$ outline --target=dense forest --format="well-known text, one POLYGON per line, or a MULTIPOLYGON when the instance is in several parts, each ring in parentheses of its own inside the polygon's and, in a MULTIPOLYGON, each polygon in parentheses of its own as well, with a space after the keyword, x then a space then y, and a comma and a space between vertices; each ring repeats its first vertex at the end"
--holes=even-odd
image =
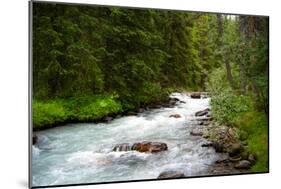
POLYGON ((108 115, 129 111, 165 100, 172 91, 208 91, 211 95, 212 114, 216 122, 239 128, 241 140, 246 140, 250 151, 258 152, 261 160, 254 169, 258 171, 266 169, 268 161, 267 156, 268 92, 268 17, 240 15, 236 15, 145 9, 137 9, 56 4, 34 3, 33 8, 33 126, 35 131, 61 123, 75 121, 92 121, 99 120, 108 115))

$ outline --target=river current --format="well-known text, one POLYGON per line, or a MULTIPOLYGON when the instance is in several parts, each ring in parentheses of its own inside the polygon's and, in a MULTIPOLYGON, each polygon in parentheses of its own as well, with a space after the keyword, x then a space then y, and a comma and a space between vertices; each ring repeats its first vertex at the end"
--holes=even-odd
POLYGON ((220 159, 222 155, 215 152, 213 148, 203 148, 200 146, 208 141, 200 136, 193 136, 189 134, 195 126, 191 124, 195 113, 209 107, 210 98, 198 99, 193 99, 185 94, 179 93, 173 93, 170 97, 177 97, 181 102, 177 102, 176 106, 172 108, 162 108, 146 111, 135 116, 125 116, 106 123, 80 123, 70 124, 42 131, 36 133, 39 139, 38 144, 32 146, 32 180, 33 186, 60 185, 68 184, 91 183, 135 180, 150 179, 155 179, 162 171, 178 171, 182 172, 187 176, 193 176, 208 175, 209 168, 216 160, 220 159), (117 152, 112 151, 115 145, 122 143, 127 143, 131 144, 142 141, 163 142, 168 145, 168 150, 158 153, 143 153, 135 151, 117 152), (173 114, 180 114, 181 118, 168 117, 173 114))

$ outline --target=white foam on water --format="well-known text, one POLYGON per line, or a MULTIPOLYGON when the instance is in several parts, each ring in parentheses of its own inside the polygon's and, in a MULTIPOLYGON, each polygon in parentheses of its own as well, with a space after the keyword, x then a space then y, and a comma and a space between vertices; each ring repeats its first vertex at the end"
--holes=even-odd
POLYGON ((104 123, 94 124, 95 123, 72 124, 43 131, 36 133, 40 138, 44 138, 43 142, 39 143, 38 148, 33 149, 33 159, 32 163, 33 181, 34 186, 57 184, 68 184, 102 182, 128 180, 149 179, 155 179, 162 171, 173 170, 179 170, 183 172, 188 176, 194 176, 206 173, 208 166, 220 157, 212 148, 202 148, 201 145, 207 141, 201 137, 194 137, 189 134, 192 129, 189 123, 194 116, 195 112, 202 110, 209 107, 209 98, 201 99, 192 99, 187 95, 179 93, 174 93, 170 96, 185 102, 185 103, 178 102, 174 108, 163 108, 147 111, 136 116, 125 116, 114 120, 108 123, 104 123), (113 152, 114 145, 125 143, 131 144, 144 141, 165 142, 168 146, 168 150, 155 154, 132 151, 124 152, 113 152), (168 117, 173 114, 179 114, 181 118, 168 117))

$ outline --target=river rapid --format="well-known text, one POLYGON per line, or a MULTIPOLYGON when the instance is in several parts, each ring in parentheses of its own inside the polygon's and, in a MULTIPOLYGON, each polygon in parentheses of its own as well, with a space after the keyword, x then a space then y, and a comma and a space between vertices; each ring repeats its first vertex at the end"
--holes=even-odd
POLYGON ((38 137, 38 143, 32 146, 32 180, 33 186, 60 185, 68 184, 91 183, 135 180, 150 179, 156 179, 162 171, 179 171, 184 173, 187 177, 194 176, 209 175, 211 167, 215 161, 221 159, 225 154, 216 153, 213 148, 204 148, 200 146, 208 141, 202 137, 189 135, 195 126, 192 121, 196 112, 209 107, 210 98, 192 99, 188 95, 181 93, 174 93, 170 96, 177 98, 183 102, 179 102, 172 108, 162 108, 146 111, 135 116, 125 116, 106 123, 80 123, 70 124, 42 131, 35 133, 38 137), (167 144, 169 150, 157 153, 143 153, 135 151, 119 152, 113 152, 114 146, 121 143, 127 143, 131 144, 144 141, 162 142, 167 144), (168 117, 173 114, 181 114, 180 118, 168 117))

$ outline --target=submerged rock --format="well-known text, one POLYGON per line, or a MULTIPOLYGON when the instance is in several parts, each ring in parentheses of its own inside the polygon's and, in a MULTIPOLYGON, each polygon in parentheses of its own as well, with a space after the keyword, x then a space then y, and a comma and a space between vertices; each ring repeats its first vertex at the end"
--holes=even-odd
POLYGON ((158 142, 150 142, 144 141, 144 142, 132 144, 134 145, 132 146, 131 150, 133 150, 141 152, 148 152, 155 153, 163 151, 166 151, 168 149, 167 144, 158 142))
POLYGON ((160 173, 160 175, 156 178, 160 179, 171 178, 181 178, 185 177, 185 174, 183 172, 175 171, 167 171, 160 173))
POLYGON ((172 114, 174 115, 170 115, 169 117, 180 118, 181 118, 181 115, 179 114, 172 114))
POLYGON ((243 161, 239 161, 235 166, 236 169, 249 169, 251 166, 251 162, 247 160, 241 160, 243 161))

